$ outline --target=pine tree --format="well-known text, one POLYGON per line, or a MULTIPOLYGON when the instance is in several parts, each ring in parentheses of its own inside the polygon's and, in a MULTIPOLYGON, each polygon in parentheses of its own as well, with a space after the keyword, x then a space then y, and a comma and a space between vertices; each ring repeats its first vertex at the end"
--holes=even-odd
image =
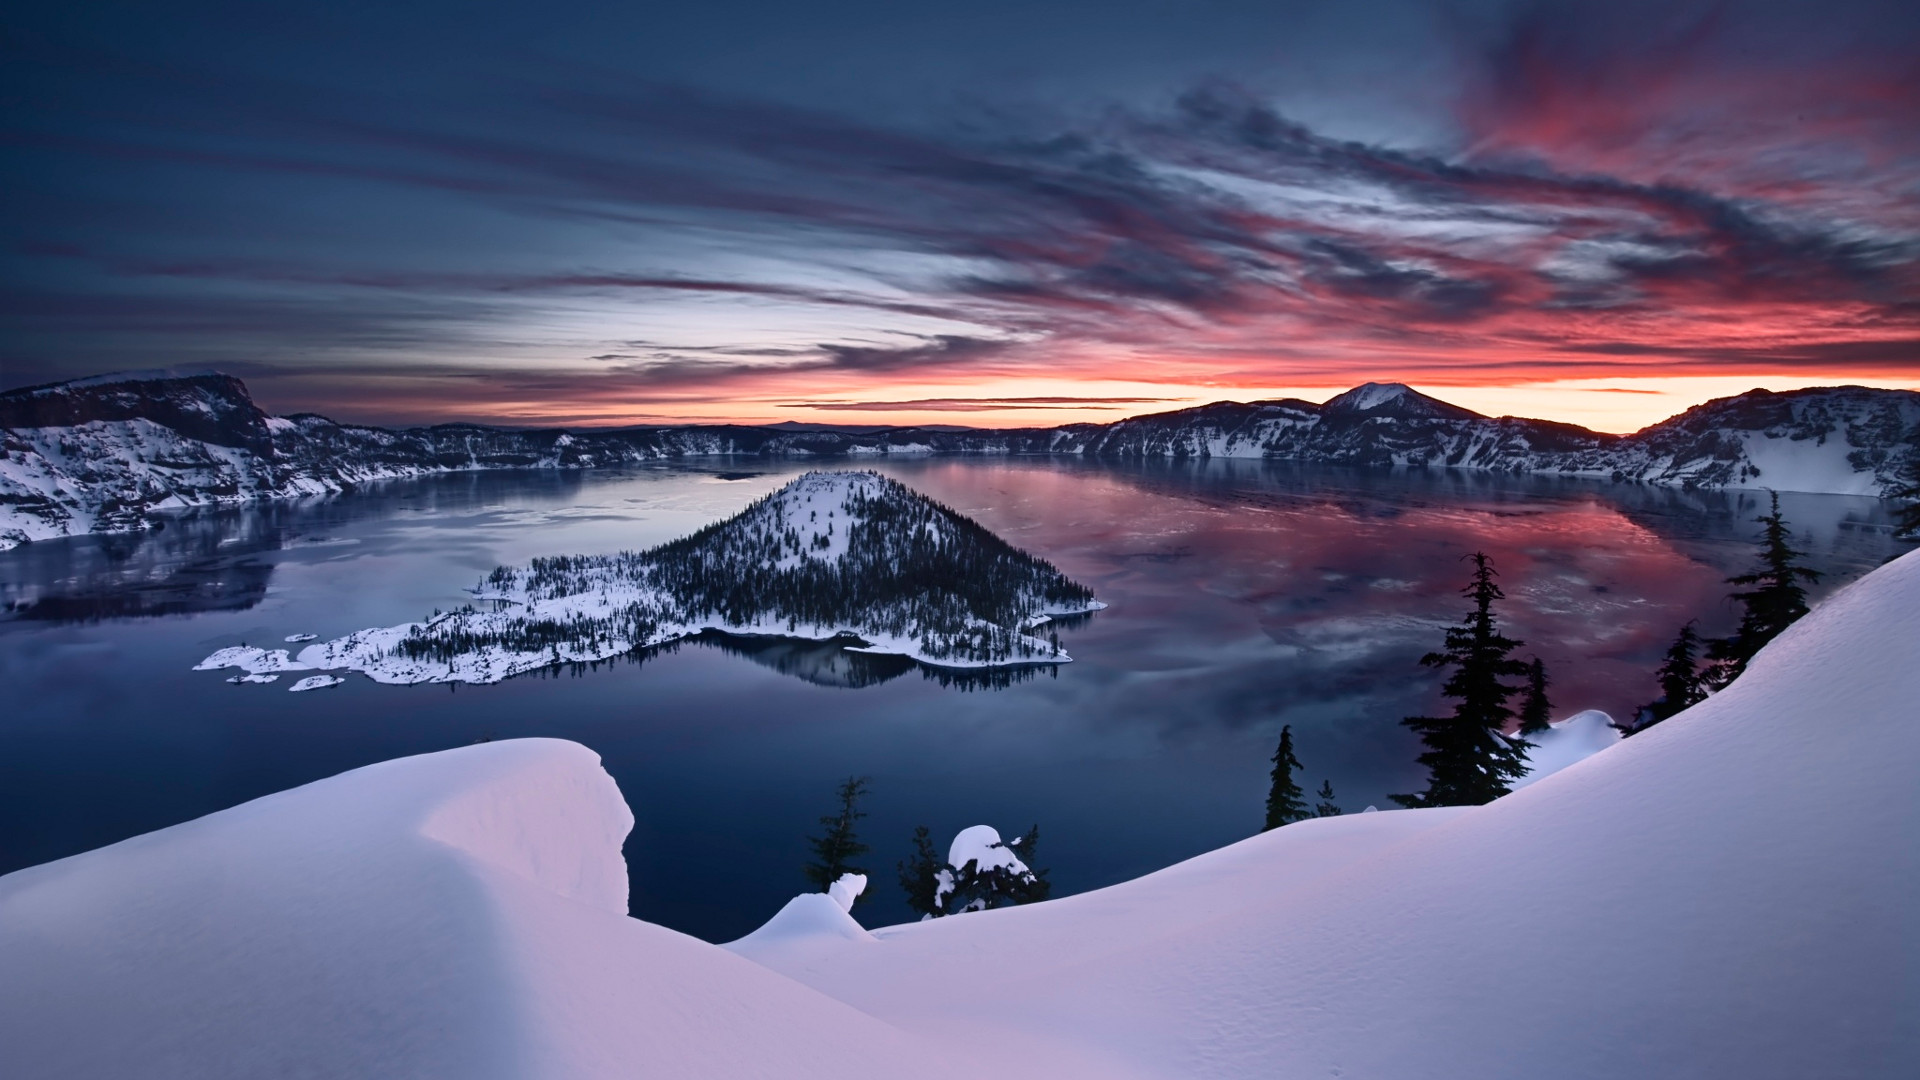
POLYGON ((1727 578, 1729 584, 1752 587, 1730 596, 1744 607, 1740 623, 1731 637, 1710 642, 1707 655, 1714 662, 1705 676, 1709 686, 1724 687, 1740 675, 1757 651, 1809 611, 1801 581, 1816 582, 1821 575, 1797 563, 1804 553, 1790 547, 1791 533, 1780 510, 1777 492, 1771 492, 1771 512, 1755 520, 1765 526, 1761 542, 1761 565, 1754 572, 1727 578))
POLYGON ((937 853, 926 826, 917 826, 913 838, 914 854, 911 859, 897 864, 899 880, 907 895, 907 902, 910 909, 924 918, 941 913, 938 897, 940 871, 947 868, 945 862, 937 853))
POLYGON ((1341 808, 1334 802, 1335 794, 1329 780, 1323 779, 1323 783, 1317 795, 1319 802, 1315 805, 1314 817, 1325 817, 1338 816, 1342 814, 1341 808))
POLYGON ((1637 723, 1626 732, 1631 734, 1652 726, 1705 699, 1706 692, 1696 660, 1699 638, 1690 621, 1683 627, 1665 655, 1657 675, 1663 696, 1639 709, 1637 723))
POLYGON ((1519 688, 1501 679, 1526 674, 1529 668, 1509 655, 1523 643, 1500 634, 1493 612, 1493 602, 1503 599, 1490 558, 1478 551, 1467 557, 1475 567, 1470 584, 1461 592, 1473 600, 1473 609, 1460 624, 1447 630, 1443 651, 1426 654, 1421 661, 1424 666, 1453 669, 1441 692, 1456 701, 1452 717, 1409 717, 1401 722, 1419 734, 1427 750, 1417 760, 1429 770, 1428 788, 1420 794, 1390 796, 1400 805, 1412 807, 1484 804, 1508 792, 1510 782, 1526 773, 1525 751, 1532 746, 1523 738, 1508 738, 1503 732, 1515 714, 1506 702, 1519 688))
POLYGON ((1270 830, 1311 816, 1307 809, 1302 790, 1294 779, 1293 772, 1301 767, 1294 753, 1289 724, 1282 729, 1278 746, 1272 758, 1271 786, 1267 800, 1265 824, 1262 831, 1270 830))
POLYGON ((1549 730, 1552 706, 1547 694, 1547 689, 1550 683, 1542 660, 1534 656, 1527 668, 1527 683, 1524 689, 1519 715, 1520 721, 1519 734, 1524 737, 1538 734, 1549 730))
POLYGON ((847 873, 866 874, 866 870, 853 862, 870 851, 869 846, 858 841, 855 830, 856 822, 867 815, 857 808, 858 800, 867 793, 868 778, 850 777, 841 783, 836 793, 841 807, 837 813, 823 816, 819 820, 824 829, 823 835, 807 838, 816 860, 803 868, 807 879, 823 892, 842 875, 847 873))

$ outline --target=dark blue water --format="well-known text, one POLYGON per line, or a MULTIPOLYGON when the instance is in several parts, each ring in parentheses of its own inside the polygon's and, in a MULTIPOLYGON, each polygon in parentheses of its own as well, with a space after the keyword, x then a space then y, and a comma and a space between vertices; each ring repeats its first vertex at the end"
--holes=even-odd
MULTIPOLYGON (((463 601, 462 590, 495 565, 539 555, 650 546, 732 513, 799 470, 755 462, 606 474, 498 473, 398 484, 350 497, 175 519, 160 533, 35 544, 0 555, 0 872, 58 858, 377 760, 497 738, 555 735, 598 750, 639 819, 627 846, 635 915, 718 941, 749 931, 804 886, 805 839, 846 775, 872 777, 862 836, 873 846, 874 898, 859 914, 871 926, 908 917, 891 873, 919 823, 942 839, 976 822, 1015 833, 1037 822, 1057 892, 1079 892, 1137 875, 1257 831, 1274 739, 1290 723, 1311 786, 1329 778, 1350 811, 1420 785, 1413 743, 1397 719, 1435 706, 1437 681, 1415 662, 1462 612, 1463 553, 1487 549, 1503 575, 1510 631, 1550 665, 1559 715, 1594 706, 1620 715, 1654 695, 1650 671, 1675 629, 1695 617, 1710 634, 1732 623, 1720 579, 1748 567, 1763 493, 1697 494, 1633 487, 1225 462, 1185 465, 929 460, 879 466, 1089 584, 1112 608, 1060 629, 1075 662, 995 686, 943 680, 916 666, 783 642, 693 642, 630 661, 483 686, 380 687, 354 675, 338 689, 291 695, 285 685, 235 686, 191 666, 218 646, 398 623, 463 601)), ((1830 588, 1901 551, 1876 500, 1785 495, 1782 505, 1830 588)))

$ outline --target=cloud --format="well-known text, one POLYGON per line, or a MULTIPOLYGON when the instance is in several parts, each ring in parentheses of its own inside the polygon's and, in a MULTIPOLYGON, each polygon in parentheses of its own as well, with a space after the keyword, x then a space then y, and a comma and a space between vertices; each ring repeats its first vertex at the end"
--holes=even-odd
POLYGON ((1018 409, 1052 410, 1063 408, 1082 409, 1165 403, 1184 399, 1159 397, 1034 396, 1026 397, 938 398, 836 402, 808 402, 784 404, 779 407, 828 411, 943 411, 964 412, 1018 409))
MULTIPOLYGON (((8 131, 33 152, 208 179, 208 205, 183 205, 179 230, 135 244, 125 229, 25 228, 0 290, 0 315, 38 365, 60 347, 92 357, 143 347, 142 363, 223 353, 273 360, 341 355, 363 367, 425 352, 481 367, 521 361, 544 368, 520 382, 480 380, 499 394, 569 396, 584 371, 608 397, 775 387, 807 408, 884 408, 872 387, 919 374, 1127 378, 1253 386, 1424 377, 1435 381, 1805 367, 1920 372, 1920 121, 1914 112, 1913 16, 1869 19, 1879 41, 1815 24, 1800 44, 1791 12, 1734 17, 1730 7, 1526 3, 1467 40, 1452 127, 1389 143, 1336 137, 1228 80, 1203 83, 1168 101, 1070 113, 977 109, 965 123, 891 121, 604 76, 563 82, 501 81, 486 109, 450 114, 263 82, 255 94, 152 83, 156 105, 135 132, 96 123, 8 131), (275 203, 287 221, 247 221, 276 245, 221 237, 219 196, 259 185, 303 196, 275 203), (334 238, 323 208, 334 194, 386 225, 334 238)), ((1040 400, 941 398, 939 408, 1044 407, 1040 400)), ((194 184, 154 186, 184 200, 194 184)))

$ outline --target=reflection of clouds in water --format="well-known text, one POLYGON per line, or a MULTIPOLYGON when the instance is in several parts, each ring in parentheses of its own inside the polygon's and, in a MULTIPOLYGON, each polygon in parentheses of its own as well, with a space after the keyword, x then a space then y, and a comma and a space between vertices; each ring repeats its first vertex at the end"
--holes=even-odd
POLYGON ((1413 647, 1430 648, 1454 620, 1398 614, 1346 615, 1294 624, 1274 638, 1277 644, 1290 649, 1306 664, 1344 666, 1366 663, 1382 653, 1400 654, 1413 647))

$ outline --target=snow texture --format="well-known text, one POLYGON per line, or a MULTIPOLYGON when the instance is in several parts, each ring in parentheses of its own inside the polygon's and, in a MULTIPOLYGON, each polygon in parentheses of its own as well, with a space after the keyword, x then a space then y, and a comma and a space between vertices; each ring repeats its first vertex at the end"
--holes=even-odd
MULTIPOLYGON (((1697 706, 1484 807, 1365 813, 1297 822, 1120 885, 1072 897, 867 932, 827 893, 798 896, 762 929, 721 949, 628 918, 620 845, 633 820, 591 751, 552 739, 499 742, 376 765, 0 880, 0 1040, 11 1073, 30 1077, 495 1076, 901 1077, 1220 1078, 1320 1077, 1605 1080, 1621 1077, 1882 1078, 1920 1072, 1914 973, 1920 970, 1920 784, 1919 553, 1911 553, 1837 592, 1759 653, 1740 680, 1697 706)), ((1559 726, 1569 739, 1599 723, 1590 714, 1559 726)))
POLYGON ((1618 743, 1623 736, 1610 715, 1600 710, 1585 710, 1548 725, 1550 730, 1527 737, 1534 747, 1527 752, 1528 773, 1511 785, 1516 790, 1568 767, 1618 743))
POLYGON ((289 688, 291 692, 302 692, 332 687, 344 683, 345 679, 335 676, 322 674, 303 678, 297 681, 289 688))
POLYGON ((868 882, 867 875, 846 872, 833 882, 827 891, 828 895, 843 911, 850 912, 855 901, 864 891, 868 882))
MULTIPOLYGON (((0 877, 0 1073, 25 1078, 324 1078, 937 1077, 954 1075, 890 1026, 706 943, 627 917, 627 875, 619 850, 633 818, 594 754, 573 743, 539 739, 491 743, 375 765, 73 858, 0 877)), ((813 896, 847 920, 824 893, 813 896)))
MULTIPOLYGON (((877 945, 787 942, 776 956, 739 943, 737 950, 883 1019, 946 1045, 1008 1047, 1025 1066, 1013 1075, 1108 1077, 1618 1078, 1623 1076, 1876 1077, 1914 1074, 1920 1062, 1913 973, 1920 970, 1920 849, 1912 831, 1920 816, 1920 734, 1913 703, 1920 700, 1920 553, 1913 553, 1841 590, 1765 649, 1735 685, 1670 720, 1485 807, 1368 813, 1302 821, 1119 886, 1054 901, 876 930, 877 945)), ((1590 730, 1592 716, 1561 729, 1590 730)))

